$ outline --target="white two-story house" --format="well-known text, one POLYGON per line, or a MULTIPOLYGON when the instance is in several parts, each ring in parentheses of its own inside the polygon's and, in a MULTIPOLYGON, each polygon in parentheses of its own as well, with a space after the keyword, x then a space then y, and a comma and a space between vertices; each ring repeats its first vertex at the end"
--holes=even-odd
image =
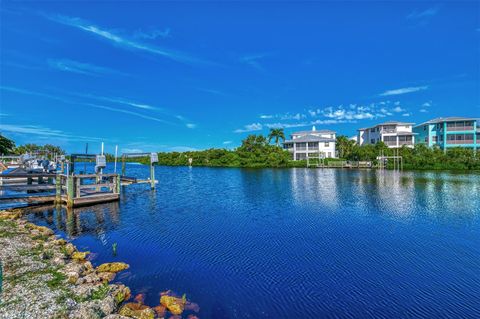
POLYGON ((358 131, 357 144, 362 145, 375 144, 381 141, 385 143, 390 148, 397 148, 405 145, 413 148, 415 143, 415 136, 417 133, 412 133, 412 127, 414 123, 410 123, 393 121, 388 121, 372 127, 359 129, 358 131))
POLYGON ((284 141, 284 149, 289 150, 292 154, 292 158, 295 160, 303 160, 308 158, 306 157, 313 157, 317 158, 321 157, 326 158, 335 158, 336 156, 335 146, 336 138, 336 132, 329 130, 316 130, 315 126, 313 126, 311 131, 303 131, 291 133, 291 139, 284 141))

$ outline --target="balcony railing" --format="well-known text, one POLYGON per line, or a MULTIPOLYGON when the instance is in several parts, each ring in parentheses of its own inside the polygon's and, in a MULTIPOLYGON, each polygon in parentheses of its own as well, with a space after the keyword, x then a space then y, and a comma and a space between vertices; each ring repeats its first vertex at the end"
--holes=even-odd
POLYGON ((384 143, 388 146, 396 146, 397 144, 397 142, 395 141, 384 141, 384 143))
POLYGON ((475 142, 472 140, 447 140, 447 144, 472 144, 475 142))
POLYGON ((305 151, 308 149, 305 147, 298 147, 297 145, 296 150, 297 151, 305 151))
POLYGON ((397 129, 382 129, 381 128, 380 133, 397 133, 397 129))
POLYGON ((413 145, 413 142, 411 141, 400 141, 399 144, 399 146, 406 145, 413 145))
POLYGON ((474 130, 474 127, 472 126, 453 127, 448 127, 447 125, 447 131, 467 131, 474 130))

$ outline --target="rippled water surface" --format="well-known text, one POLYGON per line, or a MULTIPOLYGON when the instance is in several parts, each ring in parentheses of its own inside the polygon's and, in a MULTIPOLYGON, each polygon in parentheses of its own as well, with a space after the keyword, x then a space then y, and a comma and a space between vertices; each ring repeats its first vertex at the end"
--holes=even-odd
MULTIPOLYGON (((95 252, 92 262, 96 264, 117 260, 129 263, 132 267, 117 278, 132 288, 134 293, 145 293, 147 305, 158 305, 159 292, 170 289, 200 304, 200 318, 258 318, 377 317, 381 318, 418 317, 440 318, 444 317, 479 318, 480 311, 480 175, 418 172, 387 172, 323 169, 256 170, 174 167, 156 167, 156 177, 160 182, 154 192, 145 185, 124 186, 120 202, 76 209, 34 208, 30 217, 33 221, 54 227, 59 234, 72 239, 79 248, 95 252), (112 243, 118 243, 118 255, 113 257, 112 243)), ((127 175, 149 176, 148 166, 128 165, 127 175)))

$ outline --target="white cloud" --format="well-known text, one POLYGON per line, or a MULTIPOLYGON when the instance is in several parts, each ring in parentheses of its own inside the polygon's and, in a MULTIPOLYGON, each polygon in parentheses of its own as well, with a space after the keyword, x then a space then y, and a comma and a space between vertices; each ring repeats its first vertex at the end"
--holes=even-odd
POLYGON ((44 16, 49 20, 76 28, 95 35, 107 40, 119 46, 127 49, 141 51, 160 56, 179 62, 191 64, 212 64, 211 62, 205 61, 189 55, 185 53, 143 43, 131 40, 117 34, 111 31, 103 29, 89 22, 77 17, 71 17, 60 15, 52 15, 48 14, 44 16))
POLYGON ((237 129, 233 132, 237 133, 241 133, 248 132, 258 131, 263 129, 263 125, 259 123, 254 123, 246 125, 241 129, 237 129))
POLYGON ((2 132, 7 132, 20 134, 25 135, 33 135, 43 137, 62 139, 66 139, 76 141, 80 140, 93 141, 103 141, 106 140, 101 138, 95 137, 90 137, 79 135, 71 134, 60 130, 56 130, 41 126, 35 125, 26 125, 6 124, 2 123, 0 130, 2 132))
POLYGON ((229 140, 227 141, 225 141, 221 144, 226 145, 231 144, 234 142, 229 140))
POLYGON ((409 113, 403 113, 402 116, 404 117, 408 117, 412 115, 409 113))
POLYGON ((126 75, 124 73, 109 68, 97 66, 92 64, 86 63, 65 59, 49 59, 47 62, 50 67, 58 70, 63 71, 86 75, 95 76, 99 76, 111 74, 116 75, 126 75))
POLYGON ((421 105, 424 107, 430 107, 432 104, 432 102, 430 101, 426 102, 421 105))
POLYGON ((137 38, 148 39, 152 40, 157 38, 159 37, 163 38, 167 38, 171 36, 170 34, 171 32, 170 28, 165 28, 167 29, 161 30, 155 29, 147 31, 145 31, 139 30, 135 32, 134 37, 137 38))
POLYGON ((401 106, 396 106, 396 107, 392 109, 392 111, 398 113, 403 112, 406 110, 400 107, 401 106))
POLYGON ((429 18, 436 15, 438 13, 439 9, 438 5, 434 7, 428 8, 425 10, 421 11, 415 10, 408 15, 407 14, 407 19, 412 20, 416 20, 429 18))
POLYGON ((274 115, 260 115, 260 118, 263 119, 270 119, 274 117, 274 115))
POLYGON ((342 105, 336 108, 330 107, 325 108, 322 113, 325 117, 333 119, 342 120, 351 120, 372 119, 376 117, 371 111, 371 107, 367 107, 361 106, 357 107, 354 109, 348 108, 350 109, 345 109, 342 105))
POLYGON ((192 123, 187 123, 186 126, 187 128, 192 129, 196 128, 198 126, 196 124, 192 123))
POLYGON ((242 56, 239 60, 241 62, 251 66, 252 67, 260 71, 265 71, 264 67, 263 67, 259 61, 269 55, 270 54, 264 53, 261 54, 249 55, 242 56))
POLYGON ((38 96, 51 99, 65 103, 75 105, 80 105, 87 106, 95 108, 102 109, 114 112, 126 114, 145 119, 167 124, 175 124, 171 122, 154 116, 147 115, 140 113, 128 110, 113 107, 109 106, 91 103, 73 101, 56 96, 33 91, 26 90, 12 87, 0 86, 0 89, 27 95, 38 96))
POLYGON ((418 86, 416 87, 410 87, 402 88, 398 89, 388 90, 380 94, 380 96, 388 96, 405 94, 415 92, 424 90, 428 89, 428 86, 418 86))
POLYGON ((420 109, 419 112, 423 113, 427 113, 429 111, 425 109, 420 109))

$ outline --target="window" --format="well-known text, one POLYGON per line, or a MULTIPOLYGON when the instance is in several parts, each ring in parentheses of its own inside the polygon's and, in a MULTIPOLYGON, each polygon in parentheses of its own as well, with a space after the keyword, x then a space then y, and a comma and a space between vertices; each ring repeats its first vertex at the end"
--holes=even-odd
POLYGON ((424 132, 425 131, 426 131, 427 126, 425 124, 423 127, 424 132))
POLYGON ((432 136, 432 142, 437 142, 437 136, 432 136))
POLYGON ((325 147, 329 147, 329 142, 325 142, 325 147))
POLYGON ((318 142, 308 142, 308 148, 310 149, 314 149, 318 148, 318 142))
POLYGON ((428 137, 425 137, 425 142, 428 143, 428 137))
POLYGON ((328 152, 328 158, 331 158, 331 152, 328 152))
POLYGON ((371 144, 375 144, 375 139, 372 139, 370 140, 371 144))
POLYGON ((406 130, 407 129, 411 127, 408 125, 405 126, 406 130))
POLYGON ((374 133, 375 132, 375 128, 372 128, 371 127, 370 132, 374 133))

